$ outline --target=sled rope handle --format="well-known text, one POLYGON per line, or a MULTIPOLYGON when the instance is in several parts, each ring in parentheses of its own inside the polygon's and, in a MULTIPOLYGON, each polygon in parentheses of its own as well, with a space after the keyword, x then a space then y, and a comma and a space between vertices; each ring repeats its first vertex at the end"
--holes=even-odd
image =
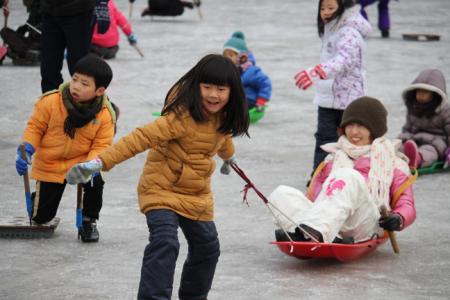
POLYGON ((268 201, 268 199, 257 189, 253 183, 247 176, 241 168, 235 163, 231 163, 230 165, 233 169, 246 183, 242 192, 244 193, 243 200, 249 207, 247 199, 248 190, 252 188, 255 192, 261 199, 265 204, 276 221, 278 226, 282 229, 285 234, 289 239, 291 243, 291 247, 290 251, 292 254, 293 248, 293 241, 283 226, 281 226, 281 223, 278 217, 276 216, 271 207, 273 207, 290 222, 298 228, 307 236, 314 242, 319 243, 319 242, 316 238, 312 236, 297 224, 274 205, 268 201))

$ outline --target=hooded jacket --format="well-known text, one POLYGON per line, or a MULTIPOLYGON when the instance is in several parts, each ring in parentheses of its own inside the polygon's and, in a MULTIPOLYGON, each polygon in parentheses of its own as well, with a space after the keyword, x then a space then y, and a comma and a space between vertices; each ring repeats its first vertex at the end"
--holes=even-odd
POLYGON ((230 159, 234 153, 234 146, 231 136, 222 134, 217 131, 221 123, 220 116, 210 116, 207 122, 197 122, 186 112, 177 115, 171 112, 143 127, 138 128, 128 135, 119 140, 116 144, 102 152, 99 156, 103 163, 103 170, 108 171, 117 164, 149 149, 146 161, 137 187, 140 209, 144 213, 157 209, 169 209, 191 220, 209 221, 213 220, 213 198, 210 181, 215 168, 214 154, 218 154, 223 159, 230 159))
POLYGON ((440 102, 435 110, 435 114, 430 117, 422 116, 420 117, 408 112, 405 123, 399 136, 403 141, 412 139, 420 145, 428 144, 433 146, 436 150, 440 158, 443 158, 445 150, 450 146, 450 105, 447 99, 446 84, 444 76, 438 69, 428 69, 421 72, 413 82, 403 91, 402 96, 405 105, 409 105, 416 100, 416 90, 421 89, 430 91, 436 93, 439 97, 440 102))
POLYGON ((320 62, 324 70, 327 75, 327 79, 318 81, 316 85, 316 90, 314 103, 322 107, 344 110, 350 102, 366 94, 365 71, 365 44, 364 39, 372 30, 370 25, 360 14, 357 8, 353 8, 344 12, 341 18, 333 20, 325 25, 321 51, 320 62))

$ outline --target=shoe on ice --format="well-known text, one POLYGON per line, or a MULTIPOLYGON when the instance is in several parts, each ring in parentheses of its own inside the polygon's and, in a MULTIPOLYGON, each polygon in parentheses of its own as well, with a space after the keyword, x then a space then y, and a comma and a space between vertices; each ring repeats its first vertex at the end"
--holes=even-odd
POLYGON ((420 154, 416 143, 412 140, 407 140, 403 145, 404 152, 405 154, 409 159, 409 166, 412 168, 418 168, 420 165, 422 161, 421 155, 420 154))
POLYGON ((293 232, 288 232, 289 237, 288 237, 282 229, 276 229, 275 232, 275 237, 277 242, 291 241, 305 241, 305 239, 303 235, 296 232, 292 233, 293 232), (290 236, 291 239, 289 239, 290 236))
POLYGON ((81 229, 79 229, 79 237, 81 238, 82 242, 98 242, 99 238, 99 233, 97 229, 97 227, 96 220, 92 218, 88 219, 83 219, 83 224, 81 229))

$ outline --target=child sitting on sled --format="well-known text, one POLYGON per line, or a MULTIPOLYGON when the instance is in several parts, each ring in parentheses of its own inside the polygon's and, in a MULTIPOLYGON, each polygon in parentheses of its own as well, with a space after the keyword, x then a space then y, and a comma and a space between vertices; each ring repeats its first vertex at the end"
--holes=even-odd
POLYGON ((246 99, 247 99, 248 109, 256 107, 258 111, 262 111, 267 103, 270 99, 272 90, 272 86, 270 78, 262 71, 260 67, 256 66, 254 57, 247 47, 244 34, 239 31, 233 33, 229 40, 226 41, 223 48, 223 55, 231 60, 240 70, 242 83, 244 87, 246 99))
POLYGON ((278 226, 284 229, 275 230, 277 241, 286 241, 290 239, 283 232, 287 231, 293 241, 342 242, 362 242, 382 233, 382 229, 393 231, 403 230, 415 220, 416 212, 411 184, 413 180, 405 156, 398 151, 401 141, 389 140, 383 136, 387 130, 387 112, 381 102, 376 99, 368 97, 361 97, 352 102, 344 111, 340 127, 343 132, 337 143, 330 143, 322 146, 325 151, 329 153, 325 160, 316 170, 306 196, 301 192, 291 187, 281 185, 270 195, 269 201, 283 213, 278 213, 278 226), (387 217, 380 217, 380 210, 384 205, 390 213, 387 217))
POLYGON ((404 152, 410 159, 411 168, 428 167, 437 161, 443 161, 450 164, 450 105, 448 102, 446 90, 446 82, 443 73, 436 69, 428 69, 421 72, 408 88, 404 90, 402 96, 407 109, 406 122, 399 137, 403 142, 403 148, 404 152))
POLYGON ((137 44, 137 36, 134 32, 133 34, 131 25, 126 18, 117 7, 113 0, 108 0, 108 7, 109 17, 110 23, 107 31, 103 33, 99 33, 98 26, 97 24, 95 25, 92 38, 90 52, 94 53, 105 59, 111 59, 115 57, 119 49, 119 36, 120 38, 118 27, 120 27, 123 32, 127 37, 129 44, 133 45, 137 44))
MULTIPOLYGON (((27 159, 22 158, 19 147, 17 151, 16 168, 19 175, 23 175, 27 172, 28 166, 32 164, 31 177, 36 179, 36 192, 32 193, 33 208, 31 218, 36 224, 41 224, 51 221, 55 216, 66 185, 65 174, 71 167, 77 163, 95 158, 102 150, 112 144, 115 127, 115 112, 105 92, 112 78, 112 71, 108 64, 98 57, 92 55, 88 55, 78 61, 74 68, 74 73, 70 82, 61 84, 58 90, 50 91, 41 96, 35 105, 33 113, 28 122, 23 135, 23 142, 27 159)), ((96 224, 102 204, 103 182, 101 174, 97 173, 92 180, 84 184, 83 214, 84 218, 79 234, 83 242, 98 242, 99 236, 96 224)))

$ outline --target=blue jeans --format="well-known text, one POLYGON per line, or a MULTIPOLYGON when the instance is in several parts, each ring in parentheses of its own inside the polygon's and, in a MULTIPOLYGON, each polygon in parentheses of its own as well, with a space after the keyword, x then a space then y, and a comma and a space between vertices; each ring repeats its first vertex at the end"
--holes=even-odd
POLYGON ((313 168, 313 172, 324 159, 329 154, 319 147, 327 143, 336 142, 338 139, 338 135, 337 131, 340 126, 341 120, 342 120, 343 110, 334 109, 321 107, 319 105, 318 109, 317 130, 315 134, 316 143, 315 148, 313 168))
POLYGON ((179 291, 179 300, 202 300, 206 299, 212 284, 216 266, 220 252, 220 247, 214 221, 196 221, 181 216, 170 210, 161 209, 151 211, 146 214, 147 222, 150 234, 149 243, 145 248, 141 272, 141 276, 138 295, 138 299, 165 300, 171 299, 175 266, 179 251, 179 244, 177 232, 180 226, 188 242, 188 254, 184 263, 179 291))

